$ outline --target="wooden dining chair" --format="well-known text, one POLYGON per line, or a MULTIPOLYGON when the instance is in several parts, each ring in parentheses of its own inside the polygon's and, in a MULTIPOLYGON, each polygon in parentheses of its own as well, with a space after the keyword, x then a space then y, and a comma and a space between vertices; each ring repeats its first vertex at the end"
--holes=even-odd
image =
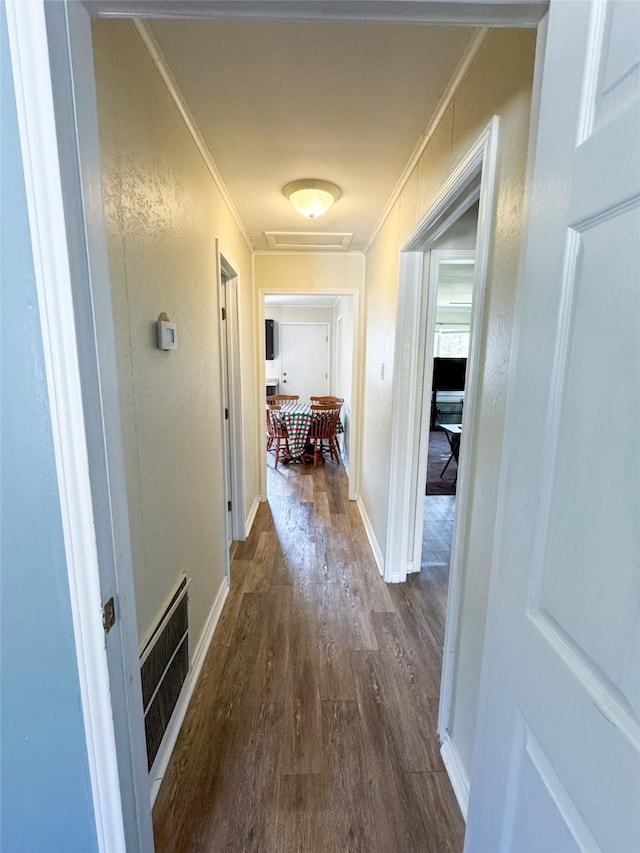
POLYGON ((326 395, 324 396, 310 396, 310 400, 312 404, 322 404, 326 405, 330 404, 335 405, 339 405, 341 406, 345 399, 333 396, 326 395))
POLYGON ((281 416, 280 407, 276 406, 266 406, 266 412, 267 434, 267 450, 275 449, 275 468, 277 469, 280 458, 285 454, 291 456, 288 441, 288 433, 281 416))
POLYGON ((299 395, 291 395, 277 394, 275 395, 271 395, 266 397, 266 401, 268 406, 279 406, 283 403, 292 402, 299 400, 299 395))
POLYGON ((312 417, 308 436, 309 442, 313 447, 313 464, 316 469, 319 458, 323 458, 323 442, 326 441, 331 458, 336 460, 336 465, 340 465, 339 453, 335 436, 340 414, 340 405, 320 405, 312 404, 311 409, 312 417))

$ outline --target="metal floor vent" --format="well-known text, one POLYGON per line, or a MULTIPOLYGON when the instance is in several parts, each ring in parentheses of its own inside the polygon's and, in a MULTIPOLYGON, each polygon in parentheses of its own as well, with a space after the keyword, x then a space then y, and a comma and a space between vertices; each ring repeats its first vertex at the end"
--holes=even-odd
POLYGON ((178 699, 189 669, 188 581, 185 577, 179 586, 157 628, 141 654, 140 662, 148 767, 152 767, 178 699))

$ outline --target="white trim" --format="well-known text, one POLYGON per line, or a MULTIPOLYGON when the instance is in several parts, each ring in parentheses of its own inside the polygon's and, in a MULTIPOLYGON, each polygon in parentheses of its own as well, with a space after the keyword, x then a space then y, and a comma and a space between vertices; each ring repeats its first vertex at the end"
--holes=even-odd
POLYGON ((465 546, 464 537, 471 511, 467 486, 475 440, 474 428, 480 370, 480 336, 473 331, 483 328, 484 309, 497 183, 498 118, 494 117, 444 184, 424 216, 408 237, 401 249, 394 377, 389 500, 385 560, 385 581, 404 582, 408 571, 419 565, 421 541, 417 525, 422 516, 419 505, 424 502, 424 485, 416 477, 416 458, 420 463, 420 478, 426 477, 426 457, 423 444, 428 441, 428 433, 421 427, 430 417, 430 403, 425 390, 425 348, 428 294, 425 290, 424 254, 434 240, 474 202, 480 189, 470 349, 467 365, 467 388, 463 418, 456 512, 452 545, 439 712, 439 731, 446 731, 449 727, 455 669, 458 651, 458 626, 461 605, 462 561, 465 546))
POLYGON ((133 24, 141 40, 157 70, 206 165, 248 248, 252 253, 253 247, 250 238, 203 137, 192 115, 185 99, 164 57, 160 48, 154 38, 147 23, 139 19, 134 19, 133 24))
POLYGON ((149 774, 151 782, 150 794, 151 808, 154 803, 162 782, 179 734, 193 693, 222 612, 223 607, 229 592, 229 581, 225 576, 207 619, 203 633, 197 647, 193 653, 191 666, 172 716, 164 735, 149 774))
POLYGON ((260 496, 255 496, 254 501, 245 521, 245 539, 249 537, 261 502, 260 496))
POLYGON ((463 817, 465 824, 467 820, 469 797, 469 780, 457 750, 448 733, 446 733, 443 739, 441 747, 441 756, 463 817))
POLYGON ((498 120, 495 116, 483 136, 481 163, 481 185, 476 244, 476 256, 470 332, 470 348, 467 364, 465 402, 463 410, 460 461, 458 468, 458 493, 451 552, 449 584, 443 653, 443 662, 439 708, 439 729, 450 729, 454 680, 458 655, 459 637, 458 627, 461 614, 462 564, 465 547, 464 536, 472 510, 467 485, 470 480, 471 463, 475 453, 476 434, 474 428, 479 395, 481 331, 484 327, 485 305, 491 244, 493 240, 495 207, 497 194, 498 120))
POLYGON ((106 853, 125 849, 125 837, 104 631, 102 626, 100 579, 74 313, 70 267, 60 171, 44 3, 7 1, 6 11, 16 99, 46 373, 74 632, 98 849, 106 853))
POLYGON ((317 251, 319 250, 309 251, 281 250, 276 251, 270 250, 254 250, 252 256, 297 256, 314 257, 312 256, 327 257, 363 256, 365 253, 359 250, 343 251, 339 252, 335 251, 317 251))
MULTIPOLYGON (((240 321, 238 293, 240 286, 240 276, 237 270, 238 266, 216 239, 216 251, 218 298, 218 318, 220 357, 220 388, 224 387, 222 372, 224 361, 231 380, 227 384, 230 426, 230 440, 231 444, 227 458, 231 458, 232 466, 230 474, 232 508, 231 515, 231 538, 238 540, 243 538, 245 528, 244 509, 243 411, 242 400, 242 375, 240 361, 240 321), (220 296, 221 276, 223 272, 227 278, 226 303, 227 318, 226 332, 227 352, 223 359, 222 351, 223 341, 220 313, 220 296)), ((226 443, 226 432, 224 418, 221 419, 223 439, 226 443)))
POLYGON ((381 575, 384 576, 384 560, 382 552, 376 538, 373 526, 368 516, 362 499, 358 496, 356 502, 372 552, 375 561, 381 575))
MULTIPOLYGON (((419 348, 418 363, 423 365, 422 370, 423 381, 420 417, 417 428, 417 433, 422 439, 429 434, 431 415, 432 385, 432 371, 426 368, 432 364, 436 323, 438 270, 440 263, 449 259, 475 260, 475 250, 461 250, 435 249, 430 252, 427 294, 425 299, 426 309, 422 333, 423 343, 419 348)), ((423 489, 427 476, 429 440, 419 441, 415 479, 409 485, 409 514, 413 519, 414 540, 410 544, 409 557, 407 563, 407 573, 420 572, 423 535, 425 503, 423 489)))
POLYGON ((481 28, 474 35, 470 41, 460 62, 455 70, 432 118, 413 151, 394 189, 368 239, 364 251, 366 255, 412 174, 431 139, 451 104, 464 78, 490 31, 488 28, 481 28))
POLYGON ((501 27, 535 27, 546 11, 547 3, 543 0, 474 0, 461 4, 459 0, 415 0, 399 3, 376 0, 342 0, 336 3, 312 3, 307 0, 253 0, 239 4, 231 0, 176 0, 172 3, 165 0, 129 0, 124 7, 121 0, 85 0, 93 15, 106 18, 143 17, 164 19, 189 18, 230 18, 234 19, 372 21, 423 24, 441 24, 501 27))

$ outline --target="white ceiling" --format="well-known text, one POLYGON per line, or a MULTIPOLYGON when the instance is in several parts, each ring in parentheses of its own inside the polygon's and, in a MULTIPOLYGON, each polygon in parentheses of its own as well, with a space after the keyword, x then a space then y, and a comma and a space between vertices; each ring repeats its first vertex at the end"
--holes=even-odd
POLYGON ((433 26, 423 24, 266 20, 156 20, 147 22, 220 173, 256 251, 268 249, 264 231, 341 232, 354 233, 348 249, 362 251, 412 153, 436 111, 449 82, 477 30, 467 27, 433 26), (342 197, 324 217, 309 221, 295 212, 281 190, 288 181, 311 177, 333 181, 342 189, 342 197))
MULTIPOLYGON (((304 0, 82 0, 93 16, 133 19, 184 115, 190 113, 204 154, 256 251, 269 248, 264 232, 326 232, 327 240, 309 237, 306 242, 336 245, 335 251, 364 250, 414 154, 426 140, 426 132, 451 93, 451 85, 477 46, 480 27, 535 27, 547 9, 547 0, 304 0), (315 177, 337 183, 344 194, 324 217, 308 221, 294 212, 281 190, 291 180, 315 177)), ((273 236, 270 243, 289 248, 296 236, 273 236)))

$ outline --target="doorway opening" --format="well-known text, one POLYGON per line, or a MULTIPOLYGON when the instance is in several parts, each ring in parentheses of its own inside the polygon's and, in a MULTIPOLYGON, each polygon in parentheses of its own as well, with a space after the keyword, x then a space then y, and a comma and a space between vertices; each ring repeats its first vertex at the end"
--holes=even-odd
MULTIPOLYGON (((296 394, 301 404, 307 404, 311 395, 331 395, 342 399, 340 419, 342 432, 338 435, 339 457, 348 477, 350 500, 358 499, 359 464, 358 459, 360 412, 360 394, 358 380, 361 359, 359 348, 362 341, 359 290, 346 290, 339 292, 303 293, 258 291, 258 300, 263 315, 259 327, 266 334, 259 350, 264 351, 264 378, 260 388, 261 400, 258 408, 262 426, 264 419, 265 396, 273 394, 296 394)), ((262 494, 267 498, 269 491, 268 468, 274 469, 274 455, 266 449, 262 494)))
POLYGON ((432 205, 403 246, 400 257, 400 273, 393 398, 392 446, 387 546, 385 556, 385 579, 390 582, 406 581, 408 575, 421 571, 423 555, 423 538, 431 424, 441 423, 438 432, 448 432, 451 443, 441 469, 453 453, 449 469, 454 465, 455 501, 437 522, 451 538, 450 547, 439 542, 440 552, 433 562, 449 564, 448 581, 440 576, 439 605, 445 614, 442 627, 443 659, 438 730, 442 745, 442 755, 464 816, 468 800, 468 780, 450 744, 449 734, 454 678, 458 656, 458 626, 461 598, 464 539, 471 511, 468 486, 475 443, 474 425, 481 357, 479 339, 472 331, 484 326, 484 305, 495 196, 498 119, 493 119, 443 186, 432 205), (473 261, 473 300, 466 294, 450 301, 470 303, 468 329, 451 329, 452 340, 444 342, 448 329, 436 327, 440 268, 443 261, 454 261, 456 252, 462 261, 473 261), (461 363, 456 364, 458 375, 443 381, 443 385, 463 385, 463 394, 457 387, 454 399, 433 389, 435 350, 468 340, 464 382, 460 381, 461 363), (475 251, 467 243, 464 256, 458 239, 464 230, 475 237, 475 251))
POLYGON ((430 415, 422 440, 428 443, 422 536, 421 560, 416 579, 425 599, 429 601, 438 643, 443 646, 451 553, 455 519, 459 456, 465 396, 470 390, 466 381, 466 370, 470 344, 478 207, 477 202, 444 234, 429 254, 430 283, 435 295, 435 303, 427 318, 427 350, 425 354, 425 376, 431 376, 430 415), (456 242, 469 247, 464 249, 454 248, 456 242))

